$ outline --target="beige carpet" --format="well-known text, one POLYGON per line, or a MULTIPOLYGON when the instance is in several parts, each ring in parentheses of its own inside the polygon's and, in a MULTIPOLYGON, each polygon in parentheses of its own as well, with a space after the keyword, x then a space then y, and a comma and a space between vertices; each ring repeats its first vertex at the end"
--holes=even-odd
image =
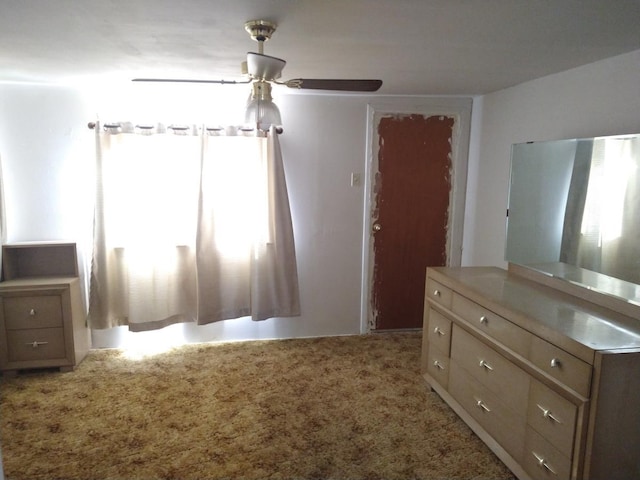
POLYGON ((382 479, 512 479, 512 474, 434 393, 429 393, 419 373, 420 335, 415 333, 393 333, 376 335, 236 343, 190 345, 144 360, 130 360, 119 350, 93 351, 73 373, 41 372, 2 380, 0 391, 1 442, 7 479, 382 479))

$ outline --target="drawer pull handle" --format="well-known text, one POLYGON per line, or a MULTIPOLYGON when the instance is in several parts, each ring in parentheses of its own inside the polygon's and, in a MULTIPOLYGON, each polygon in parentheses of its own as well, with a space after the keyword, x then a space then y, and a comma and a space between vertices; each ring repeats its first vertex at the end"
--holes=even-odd
POLYGON ((558 475, 557 474, 546 461, 544 458, 534 452, 532 452, 533 456, 536 458, 538 466, 545 469, 554 475, 558 475))
POLYGON ((491 412, 491 411, 481 399, 476 399, 476 406, 480 409, 486 412, 491 412))
POLYGON ((493 371, 493 367, 485 361, 480 359, 479 366, 484 368, 490 371, 493 371))
POLYGON ((440 297, 441 295, 441 294, 440 290, 436 289, 435 289, 433 293, 434 296, 436 297, 440 297))
POLYGON ((446 333, 439 328, 440 327, 435 327, 434 329, 434 333, 440 335, 440 336, 444 336, 445 334, 446 333))
POLYGON ((37 348, 42 345, 46 345, 50 342, 41 342, 36 341, 32 342, 29 342, 24 345, 28 345, 34 348, 37 348))
POLYGON ((562 421, 552 414, 550 410, 545 408, 539 404, 537 404, 537 406, 542 412, 543 417, 551 420, 559 424, 562 424, 562 421))
POLYGON ((480 323, 483 324, 487 324, 488 322, 488 318, 484 315, 482 315, 479 320, 480 323))
POLYGON ((436 368, 440 370, 444 370, 444 366, 438 361, 436 359, 433 363, 433 364, 436 368))
POLYGON ((550 367, 553 368, 560 368, 562 364, 560 360, 557 358, 552 358, 550 362, 550 367))
POLYGON ((31 308, 29 312, 30 317, 31 316, 35 316, 37 312, 36 311, 35 309, 31 308))

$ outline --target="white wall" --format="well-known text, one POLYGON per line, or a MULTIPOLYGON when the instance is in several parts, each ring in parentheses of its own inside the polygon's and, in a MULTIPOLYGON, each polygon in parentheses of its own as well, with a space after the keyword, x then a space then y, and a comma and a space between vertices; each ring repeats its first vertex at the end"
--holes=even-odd
MULTIPOLYGON (((426 97, 380 97, 376 96, 283 94, 276 91, 274 95, 282 113, 285 130, 281 139, 296 241, 302 310, 302 317, 253 322, 248 319, 232 320, 205 326, 177 325, 155 332, 131 334, 122 328, 94 332, 94 347, 122 346, 133 339, 204 341, 357 334, 361 327, 361 296, 363 248, 364 186, 351 187, 351 172, 359 173, 365 179, 367 118, 367 103, 380 101, 401 107, 430 105, 434 99, 426 97)), ((241 112, 248 91, 237 86, 124 86, 117 91, 112 85, 97 86, 90 90, 28 85, 0 85, 0 152, 5 170, 7 198, 8 241, 68 239, 87 244, 86 236, 91 232, 91 168, 94 152, 94 133, 86 125, 98 115, 104 122, 118 120, 180 122, 214 121, 233 112, 241 112)))
POLYGON ((509 178, 511 145, 515 143, 630 133, 640 133, 640 50, 525 83, 487 95, 475 100, 470 153, 462 265, 491 265, 504 266, 505 223, 509 178))
POLYGON ((20 85, 0 85, 0 156, 2 162, 7 209, 7 240, 11 242, 35 240, 60 240, 78 238, 80 225, 77 218, 86 216, 86 202, 82 201, 91 185, 87 185, 87 155, 91 150, 93 143, 86 126, 88 120, 92 119, 86 98, 76 89, 61 87, 40 87, 20 85))

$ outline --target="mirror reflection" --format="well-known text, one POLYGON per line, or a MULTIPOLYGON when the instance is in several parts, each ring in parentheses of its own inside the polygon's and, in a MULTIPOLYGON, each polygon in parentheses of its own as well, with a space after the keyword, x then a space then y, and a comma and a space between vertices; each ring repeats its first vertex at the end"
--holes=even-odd
POLYGON ((507 226, 506 260, 512 263, 524 265, 640 304, 640 135, 620 136, 517 144, 512 147, 511 172, 507 226))

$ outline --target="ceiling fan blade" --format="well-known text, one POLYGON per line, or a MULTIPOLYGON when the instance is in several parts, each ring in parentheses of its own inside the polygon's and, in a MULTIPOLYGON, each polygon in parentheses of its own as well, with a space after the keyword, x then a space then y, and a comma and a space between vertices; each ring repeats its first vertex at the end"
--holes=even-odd
POLYGON ((308 89, 325 90, 349 91, 364 92, 376 92, 382 85, 382 80, 362 79, 358 80, 342 79, 294 79, 286 82, 287 86, 294 88, 308 89))
POLYGON ((221 84, 247 84, 252 82, 252 79, 239 81, 233 80, 216 80, 194 79, 177 79, 155 78, 136 78, 131 80, 134 82, 161 82, 184 83, 198 83, 221 84))

